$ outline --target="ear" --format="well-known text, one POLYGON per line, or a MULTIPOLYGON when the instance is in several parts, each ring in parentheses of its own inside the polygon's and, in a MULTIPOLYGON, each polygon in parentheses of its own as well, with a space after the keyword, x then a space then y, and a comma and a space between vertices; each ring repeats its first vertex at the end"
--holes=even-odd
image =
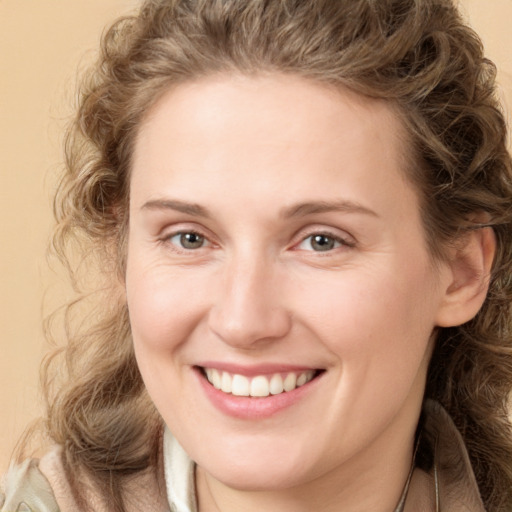
POLYGON ((440 327, 450 327, 460 325, 472 319, 479 311, 486 297, 488 290, 491 270, 496 248, 496 242, 494 231, 489 226, 468 231, 449 252, 449 257, 445 264, 448 268, 447 279, 443 280, 444 294, 436 319, 436 325, 440 327))

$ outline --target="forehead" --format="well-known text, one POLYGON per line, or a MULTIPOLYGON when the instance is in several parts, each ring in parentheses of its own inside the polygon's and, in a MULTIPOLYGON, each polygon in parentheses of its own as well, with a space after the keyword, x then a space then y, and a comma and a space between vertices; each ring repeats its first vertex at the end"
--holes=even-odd
POLYGON ((189 135, 191 145, 204 132, 209 132, 208 137, 212 145, 222 146, 227 142, 220 128, 224 126, 233 129, 233 140, 237 134, 248 136, 255 145, 266 135, 272 135, 268 127, 274 127, 275 143, 293 144, 302 129, 310 127, 308 137, 313 145, 326 133, 314 128, 334 128, 334 133, 339 133, 343 125, 347 126, 351 119, 358 120, 343 135, 356 141, 363 134, 383 143, 390 151, 398 149, 401 154, 407 145, 404 130, 397 111, 390 102, 361 95, 339 85, 332 85, 293 75, 273 74, 250 76, 235 74, 219 74, 170 87, 151 108, 143 119, 136 142, 134 160, 151 146, 163 142, 167 135, 173 132, 177 135, 189 135), (218 138, 212 138, 212 133, 218 133, 218 138), (387 125, 388 130, 382 131, 383 125, 387 125))
POLYGON ((406 150, 401 121, 392 106, 384 101, 365 97, 343 88, 331 86, 294 76, 273 74, 264 76, 219 75, 180 85, 168 90, 147 114, 137 137, 133 163, 131 188, 135 199, 158 194, 190 191, 191 180, 195 180, 194 193, 203 195, 206 202, 215 185, 226 191, 242 188, 251 179, 253 184, 251 192, 265 194, 276 192, 265 188, 265 183, 272 180, 282 189, 275 200, 283 202, 297 190, 320 196, 340 185, 339 178, 345 175, 350 176, 349 188, 371 186, 376 189, 393 180, 402 187, 404 163, 403 154, 406 150))

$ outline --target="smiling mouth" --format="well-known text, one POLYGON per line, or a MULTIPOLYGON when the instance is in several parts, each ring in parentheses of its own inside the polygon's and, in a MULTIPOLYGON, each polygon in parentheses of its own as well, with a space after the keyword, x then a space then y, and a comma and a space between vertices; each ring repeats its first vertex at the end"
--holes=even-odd
POLYGON ((295 372, 275 373, 271 375, 258 375, 251 377, 218 370, 214 368, 205 368, 201 367, 200 370, 209 383, 215 388, 227 394, 243 397, 258 397, 262 398, 274 395, 279 395, 283 393, 290 392, 310 382, 323 372, 323 370, 310 370, 295 372))

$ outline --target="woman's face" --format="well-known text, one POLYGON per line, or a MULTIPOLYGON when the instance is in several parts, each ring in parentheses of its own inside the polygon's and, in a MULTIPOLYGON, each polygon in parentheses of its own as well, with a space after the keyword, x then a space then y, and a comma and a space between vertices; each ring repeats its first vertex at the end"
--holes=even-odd
POLYGON ((402 126, 387 104, 290 76, 271 75, 263 77, 220 76, 178 86, 162 97, 147 117, 138 136, 133 164, 126 287, 136 357, 149 394, 165 421, 187 452, 210 476, 230 486, 248 489, 284 488, 307 483, 319 477, 368 467, 383 459, 390 470, 408 464, 413 436, 420 409, 434 326, 442 306, 448 272, 443 265, 433 268, 425 243, 415 191, 404 177, 402 126))

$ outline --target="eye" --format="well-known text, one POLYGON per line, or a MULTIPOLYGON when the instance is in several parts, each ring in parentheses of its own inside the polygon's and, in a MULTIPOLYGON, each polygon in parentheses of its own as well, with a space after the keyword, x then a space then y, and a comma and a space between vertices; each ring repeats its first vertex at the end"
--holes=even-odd
POLYGON ((181 249, 192 250, 199 249, 208 245, 209 244, 206 238, 199 234, 195 232, 180 232, 175 234, 168 239, 171 243, 181 249))
POLYGON ((303 239, 301 243, 298 246, 299 249, 303 250, 319 252, 327 252, 342 246, 351 246, 351 244, 345 240, 341 238, 332 235, 321 233, 315 233, 303 239))

